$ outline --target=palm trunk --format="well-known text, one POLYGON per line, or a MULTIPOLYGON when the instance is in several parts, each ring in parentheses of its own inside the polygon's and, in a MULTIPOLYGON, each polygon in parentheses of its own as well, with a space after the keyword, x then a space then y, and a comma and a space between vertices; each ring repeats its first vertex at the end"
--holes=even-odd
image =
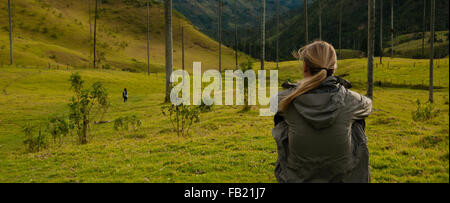
POLYGON ((430 42, 430 65, 429 80, 430 84, 429 89, 429 100, 432 104, 434 102, 433 93, 433 81, 434 57, 434 48, 435 24, 435 0, 431 0, 431 5, 430 24, 431 35, 430 42))
POLYGON ((219 49, 219 72, 222 73, 222 0, 219 0, 218 11, 219 9, 218 16, 218 31, 219 49))
POLYGON ((92 56, 92 30, 91 15, 91 0, 88 0, 88 8, 89 12, 88 10, 89 20, 89 33, 90 31, 89 40, 89 56, 92 56))
POLYGON ((319 39, 322 40, 322 4, 321 0, 318 1, 319 7, 319 39))
POLYGON ((96 4, 95 3, 95 8, 94 25, 94 38, 93 53, 94 57, 93 58, 93 65, 95 70, 96 66, 96 47, 97 31, 97 22, 98 6, 98 0, 96 0, 95 2, 96 4))
POLYGON ((426 10, 427 0, 424 0, 423 9, 424 9, 423 12, 423 31, 422 35, 423 33, 422 40, 422 57, 426 56, 425 55, 425 43, 426 27, 426 10))
POLYGON ((8 0, 8 8, 9 24, 9 31, 10 47, 10 65, 13 65, 13 46, 12 29, 12 25, 11 8, 11 3, 10 1, 12 0, 8 0))
POLYGON ((343 2, 344 1, 340 0, 339 5, 340 3, 339 8, 340 11, 339 12, 339 58, 343 59, 342 58, 342 12, 343 2))
POLYGON ((261 56, 260 60, 261 66, 261 70, 264 70, 265 52, 265 24, 266 6, 266 1, 264 0, 262 0, 262 8, 261 25, 261 56))
POLYGON ((147 55, 148 75, 150 75, 150 15, 149 0, 147 0, 147 55))
POLYGON ((368 85, 367 96, 372 99, 373 99, 373 90, 374 70, 374 56, 375 36, 375 0, 368 0, 368 52, 367 50, 368 56, 368 85))
POLYGON ((238 30, 237 25, 238 21, 237 10, 237 0, 235 0, 234 5, 234 12, 235 12, 234 16, 235 20, 234 18, 235 23, 234 21, 235 31, 235 68, 237 71, 238 67, 238 30))
POLYGON ((185 70, 185 49, 184 34, 184 26, 181 27, 181 31, 182 47, 182 70, 185 70))
POLYGON ((166 33, 165 40, 165 49, 166 81, 166 89, 165 102, 169 102, 170 100, 170 94, 172 87, 170 80, 171 75, 173 70, 173 41, 172 20, 172 0, 165 0, 165 5, 164 3, 165 11, 165 35, 166 33))
POLYGON ((279 40, 280 36, 279 29, 279 0, 276 0, 276 36, 277 34, 276 41, 276 69, 279 69, 279 40))
POLYGON ((380 0, 380 64, 383 64, 383 57, 384 53, 383 48, 383 12, 384 14, 383 9, 383 1, 385 0, 380 0))
POLYGON ((309 42, 309 38, 308 33, 309 35, 308 28, 308 9, 307 0, 304 0, 304 10, 305 26, 305 43, 308 44, 309 42))
POLYGON ((390 0, 391 8, 391 58, 395 57, 394 56, 394 7, 393 0, 390 0))

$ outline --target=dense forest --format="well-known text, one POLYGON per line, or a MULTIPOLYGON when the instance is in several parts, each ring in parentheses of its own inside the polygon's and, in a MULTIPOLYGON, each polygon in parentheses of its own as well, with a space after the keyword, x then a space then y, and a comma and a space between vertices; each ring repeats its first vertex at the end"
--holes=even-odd
MULTIPOLYGON (((360 50, 364 52, 367 50, 367 1, 363 0, 342 0, 342 49, 349 49, 360 50)), ((280 16, 280 59, 285 60, 292 59, 291 51, 305 45, 305 22, 303 13, 304 9, 301 5, 296 10, 290 11, 280 16)), ((403 0, 401 1, 394 1, 394 35, 397 36, 402 34, 411 33, 422 32, 423 28, 422 24, 416 22, 423 22, 424 1, 412 0, 403 0)), ((338 48, 339 40, 339 18, 340 10, 339 1, 333 0, 321 0, 322 8, 322 18, 323 40, 330 42, 338 48)), ((319 39, 319 0, 309 2, 308 15, 309 35, 310 40, 319 39)), ((436 0, 436 31, 445 31, 449 29, 449 0, 436 0)), ((276 22, 273 18, 266 25, 267 33, 266 60, 275 60, 276 22)), ((260 39, 259 29, 255 28, 249 38, 243 38, 240 44, 240 49, 250 54, 254 57, 259 57, 259 48, 258 43, 253 39, 260 39)), ((390 6, 390 0, 384 0, 383 25, 383 37, 387 47, 390 42, 390 25, 391 21, 390 6)), ((377 1, 376 16, 376 42, 379 43, 380 15, 380 1, 377 1)), ((426 30, 429 31, 429 21, 430 9, 429 0, 426 9, 426 30)), ((380 55, 380 46, 376 46, 376 55, 380 55)))
MULTIPOLYGON (((261 5, 260 0, 223 0, 222 3, 222 37, 224 44, 230 45, 234 44, 234 25, 236 21, 238 28, 238 34, 241 38, 247 36, 248 30, 247 28, 254 28, 250 31, 257 31, 257 29, 261 19, 261 5), (235 13, 237 16, 237 21, 235 19, 235 13), (235 2, 237 10, 235 10, 235 2)), ((175 10, 183 14, 187 18, 201 31, 214 39, 217 39, 218 33, 218 1, 204 0, 174 0, 173 5, 175 10)), ((286 13, 293 10, 304 4, 302 0, 282 0, 280 3, 280 13, 286 13)), ((267 9, 266 14, 266 19, 270 19, 275 17, 276 7, 276 0, 266 0, 266 5, 267 9)))

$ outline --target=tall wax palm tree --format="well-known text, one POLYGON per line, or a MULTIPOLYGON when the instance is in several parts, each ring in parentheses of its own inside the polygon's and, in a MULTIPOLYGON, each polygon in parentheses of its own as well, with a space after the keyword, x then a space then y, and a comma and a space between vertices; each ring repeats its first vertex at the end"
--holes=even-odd
POLYGON ((430 39, 430 62, 429 81, 430 82, 429 89, 429 100, 432 104, 434 102, 433 91, 433 85, 434 85, 433 81, 434 77, 433 78, 434 60, 434 51, 435 29, 435 0, 431 0, 431 5, 430 24, 430 28, 431 32, 430 39))
POLYGON ((383 48, 383 12, 384 14, 383 9, 383 1, 385 0, 380 0, 380 64, 383 64, 383 57, 384 53, 383 48))
POLYGON ((171 75, 173 70, 173 40, 172 19, 172 0, 164 0, 164 4, 165 24, 165 57, 166 85, 166 89, 165 102, 169 102, 170 100, 170 94, 172 87, 170 80, 171 75))
POLYGON ((96 0, 95 3, 94 26, 94 38, 93 53, 94 57, 93 58, 93 65, 94 69, 97 68, 96 63, 97 59, 96 58, 97 54, 96 56, 96 50, 97 34, 97 26, 98 10, 98 0, 96 0))
POLYGON ((342 20, 343 4, 343 0, 340 0, 339 5, 339 58, 342 58, 342 22, 343 24, 342 20))
POLYGON ((309 38, 308 34, 309 36, 308 25, 308 7, 307 0, 304 0, 304 10, 305 26, 305 43, 308 44, 309 42, 309 38))
POLYGON ((147 0, 147 61, 148 75, 150 75, 150 15, 149 0, 147 0))
POLYGON ((10 65, 14 64, 13 63, 13 46, 12 29, 12 25, 11 8, 11 3, 10 1, 12 0, 8 0, 8 8, 9 24, 9 31, 10 47, 10 65))
POLYGON ((422 39, 422 57, 425 56, 425 43, 426 27, 426 10, 427 0, 424 0, 423 7, 424 11, 423 9, 423 29, 422 36, 423 34, 422 39))
POLYGON ((218 32, 219 50, 219 71, 221 74, 222 70, 222 0, 218 0, 218 32))
POLYGON ((391 10, 391 58, 394 57, 394 31, 395 33, 394 26, 394 5, 393 0, 390 0, 391 10))
POLYGON ((235 31, 235 37, 234 35, 235 39, 235 68, 237 71, 238 67, 238 30, 237 25, 238 21, 237 10, 237 0, 235 0, 234 5, 234 16, 235 20, 234 18, 235 23, 234 21, 235 31))
POLYGON ((276 39, 276 69, 279 69, 279 36, 280 38, 279 33, 279 0, 276 0, 276 36, 277 34, 276 39))
POLYGON ((322 40, 322 8, 323 10, 322 5, 322 1, 320 0, 318 0, 319 12, 319 39, 322 40))
POLYGON ((367 53, 368 57, 368 83, 367 96, 372 99, 373 99, 373 90, 374 70, 374 56, 375 36, 375 0, 368 0, 368 49, 367 53))
POLYGON ((261 64, 261 70, 264 70, 265 52, 265 24, 266 6, 266 1, 264 0, 262 0, 262 7, 261 26, 261 56, 260 60, 261 64))

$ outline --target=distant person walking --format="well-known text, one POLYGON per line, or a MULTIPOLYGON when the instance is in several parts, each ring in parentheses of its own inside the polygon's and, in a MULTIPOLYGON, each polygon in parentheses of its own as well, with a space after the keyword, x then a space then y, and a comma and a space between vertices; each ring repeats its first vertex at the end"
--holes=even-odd
POLYGON ((128 93, 126 87, 123 92, 123 96, 122 94, 124 102, 125 103, 126 103, 128 99, 128 93))

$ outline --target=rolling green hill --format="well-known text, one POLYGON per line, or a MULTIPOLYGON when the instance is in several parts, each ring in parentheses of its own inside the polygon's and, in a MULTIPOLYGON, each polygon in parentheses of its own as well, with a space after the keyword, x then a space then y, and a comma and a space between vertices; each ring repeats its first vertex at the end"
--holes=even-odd
MULTIPOLYGON (((422 56, 422 33, 414 33, 401 35, 397 36, 394 40, 394 57, 413 58, 429 58, 430 54, 430 34, 428 31, 425 35, 424 52, 422 56)), ((435 42, 435 57, 438 58, 449 57, 449 44, 448 31, 442 31, 436 33, 435 42)), ((390 40, 387 44, 388 48, 384 49, 385 55, 390 57, 391 50, 390 46, 392 46, 390 40)))
MULTIPOLYGON (((88 84, 103 82, 110 96, 111 106, 103 120, 113 120, 119 117, 134 114, 143 121, 142 127, 138 131, 122 134, 114 130, 112 123, 91 126, 89 144, 79 145, 74 135, 66 137, 62 145, 51 145, 48 149, 35 153, 28 153, 24 150, 22 126, 28 123, 38 124, 43 123, 52 115, 67 115, 71 95, 68 79, 75 70, 64 70, 5 67, 0 69, 0 150, 0 182, 178 182, 204 183, 217 182, 235 183, 276 182, 273 172, 277 158, 276 145, 271 134, 273 123, 273 117, 259 117, 258 106, 247 112, 241 112, 242 106, 215 106, 212 111, 200 114, 200 123, 195 123, 189 137, 178 137, 167 117, 161 115, 161 110, 164 93, 164 73, 157 73, 147 77, 144 73, 133 73, 110 70, 95 70, 89 69, 77 70, 88 84), (125 105, 121 100, 121 91, 125 86, 129 92, 129 101, 125 105)), ((428 91, 405 86, 383 87, 376 86, 374 94, 374 111, 367 121, 367 132, 370 155, 372 182, 440 182, 444 183, 449 181, 449 152, 448 59, 439 60, 440 68, 436 68, 436 80, 443 88, 435 91, 437 117, 429 121, 413 122, 411 114, 416 108, 416 98, 425 101, 428 97, 428 91)), ((427 60, 385 59, 391 65, 375 69, 375 80, 399 82, 400 78, 408 83, 419 84, 427 70, 427 60), (417 65, 412 72, 412 62, 417 65)), ((346 78, 355 83, 355 91, 365 93, 366 59, 350 59, 339 62, 338 74, 347 74, 346 78)), ((280 63, 280 80, 288 79, 295 80, 300 78, 300 63, 292 61, 280 63)), ((274 68, 274 63, 268 63, 267 68, 274 68)))
MULTIPOLYGON (((366 52, 367 48, 367 0, 343 0, 342 29, 342 49, 351 49, 366 52)), ((286 13, 280 18, 280 57, 284 60, 292 60, 291 51, 305 45, 305 36, 303 8, 302 6, 297 9, 286 13)), ((422 32, 423 14, 423 1, 411 0, 403 0, 401 1, 394 1, 394 32, 395 36, 412 33, 422 32)), ((322 22, 323 34, 323 40, 330 42, 337 48, 339 44, 339 6, 338 1, 332 0, 322 0, 323 8, 322 22)), ((436 30, 441 31, 449 30, 449 0, 436 0, 436 30)), ((318 1, 313 1, 309 6, 309 37, 311 41, 319 38, 319 10, 318 1)), ((388 0, 383 0, 384 4, 383 20, 385 48, 389 44, 390 36, 390 5, 388 0)), ((268 55, 270 60, 274 59, 276 32, 275 21, 273 20, 268 22, 268 55)), ((380 27, 379 23, 380 13, 379 1, 377 1, 376 10, 376 56, 380 53, 379 39, 380 27)), ((429 30, 429 20, 430 6, 426 4, 427 20, 427 27, 429 30)), ((259 38, 259 34, 253 37, 259 38)), ((256 58, 257 54, 252 55, 256 58)), ((259 49, 257 45, 256 49, 259 49)))
MULTIPOLYGON (((277 148, 272 136, 273 117, 259 117, 259 105, 244 113, 241 106, 213 106, 211 111, 201 113, 200 122, 193 125, 190 136, 178 137, 168 117, 161 114, 165 94, 163 10, 160 4, 152 2, 151 44, 152 75, 146 75, 146 16, 142 1, 136 0, 103 1, 99 17, 99 54, 103 56, 101 64, 105 69, 90 69, 89 17, 86 2, 77 0, 14 0, 14 47, 15 65, 7 65, 9 56, 6 7, 0 7, 0 104, 0 182, 118 182, 209 183, 213 182, 242 183, 277 182, 273 174, 277 157, 277 148), (79 145, 75 135, 67 135, 60 145, 53 143, 46 127, 51 116, 68 116, 69 104, 72 100, 69 79, 72 73, 80 73, 88 86, 100 81, 104 84, 111 104, 101 123, 92 124, 89 129, 88 144, 79 145), (29 123, 35 125, 49 140, 50 146, 40 152, 30 153, 25 150, 23 126, 29 123), (142 122, 142 126, 135 131, 131 130, 123 134, 114 129, 114 119, 135 114, 142 122), (122 102, 122 91, 124 87, 128 89, 129 99, 127 103, 122 102)), ((417 109, 416 100, 424 102, 428 99, 427 85, 429 60, 394 58, 386 57, 382 66, 375 58, 375 83, 373 112, 367 120, 366 131, 369 145, 372 182, 378 183, 393 182, 430 182, 449 183, 449 57, 435 60, 435 88, 434 118, 426 121, 414 121, 411 114, 417 109)), ((175 67, 180 68, 180 21, 186 26, 188 69, 193 61, 202 61, 205 69, 217 67, 217 42, 201 33, 183 17, 175 12, 174 26, 175 38, 175 67)), ((353 82, 355 92, 366 93, 367 73, 367 60, 363 58, 339 60, 337 74, 353 82)), ((295 61, 280 62, 279 82, 301 80, 301 62, 295 61)), ((224 68, 234 68, 233 51, 224 47, 224 68)), ((398 37, 398 47, 401 52, 404 43, 417 44, 408 35, 398 37)), ((343 55, 358 56, 361 52, 345 49, 343 55)), ((275 69, 275 63, 267 62, 266 69, 275 69)), ((253 69, 257 70, 259 66, 256 62, 253 69)), ((241 54, 241 62, 247 56, 241 54)), ((349 9, 352 13, 361 11, 349 9)))
MULTIPOLYGON (((37 66, 66 68, 68 66, 80 68, 93 66, 90 48, 89 10, 87 2, 75 0, 14 0, 13 5, 14 53, 16 66, 37 66)), ((146 70, 146 9, 136 0, 117 0, 115 1, 104 1, 99 9, 98 30, 98 55, 101 60, 101 65, 105 68, 133 71, 141 71, 146 70)), ((200 32, 182 16, 175 12, 173 21, 174 39, 174 68, 181 68, 181 25, 185 26, 186 56, 187 69, 191 67, 193 61, 202 61, 204 69, 214 69, 218 67, 218 43, 200 32)), ((163 9, 161 4, 153 2, 151 8, 151 35, 150 47, 152 72, 158 72, 163 70, 164 58, 164 32, 163 9)), ((1 4, 0 15, 2 20, 0 26, 0 65, 9 64, 9 47, 7 9, 7 4, 1 4)), ((225 68, 234 68, 231 62, 233 58, 233 50, 223 47, 223 62, 225 68)), ((92 19, 92 30, 94 23, 92 19)))
MULTIPOLYGON (((217 41, 218 33, 218 0, 173 0, 174 8, 185 16, 197 27, 203 32, 217 41)), ((238 25, 238 32, 239 38, 247 37, 248 28, 252 26, 251 33, 259 31, 258 27, 261 19, 261 0, 236 0, 237 7, 238 25)), ((234 45, 234 6, 235 0, 223 0, 222 20, 223 30, 223 39, 225 44, 234 45)), ((303 4, 303 0, 280 0, 280 13, 282 14, 295 9, 303 4)), ((270 19, 275 16, 276 8, 276 4, 275 0, 266 0, 266 18, 270 19)))

